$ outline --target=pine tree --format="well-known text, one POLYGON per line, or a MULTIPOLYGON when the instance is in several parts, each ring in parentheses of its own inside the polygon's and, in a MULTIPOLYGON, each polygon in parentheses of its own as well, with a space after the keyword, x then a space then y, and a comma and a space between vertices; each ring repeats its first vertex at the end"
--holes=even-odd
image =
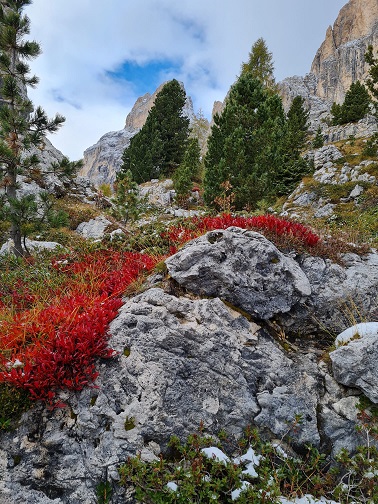
POLYGON ((1 84, 0 93, 1 97, 0 110, 0 182, 4 192, 2 196, 5 211, 10 224, 10 235, 14 245, 14 252, 20 256, 26 253, 22 245, 22 227, 30 220, 36 217, 37 208, 33 197, 18 197, 17 190, 19 175, 29 173, 38 166, 39 162, 38 156, 29 152, 33 147, 42 148, 45 135, 56 131, 66 119, 58 114, 53 119, 49 119, 41 107, 34 108, 26 93, 27 87, 35 87, 39 81, 36 76, 30 76, 30 70, 26 61, 37 57, 40 53, 40 47, 36 41, 24 41, 24 36, 29 34, 30 21, 27 16, 23 14, 23 9, 32 3, 31 0, 9 0, 0 2, 0 70, 1 84))
POLYGON ((129 147, 125 149, 122 159, 123 163, 120 173, 125 173, 130 170, 136 183, 145 182, 153 178, 157 178, 163 175, 170 176, 180 164, 183 158, 189 133, 189 119, 183 113, 186 97, 185 91, 178 81, 174 79, 166 84, 158 94, 143 127, 131 140, 129 147))
POLYGON ((205 158, 205 202, 210 205, 223 194, 222 184, 229 182, 233 189, 235 196, 234 206, 240 210, 246 206, 255 207, 259 198, 271 191, 269 174, 277 168, 278 150, 281 143, 280 139, 285 123, 285 117, 280 98, 268 92, 259 79, 253 78, 251 74, 246 73, 241 75, 236 84, 232 87, 222 114, 215 117, 214 122, 208 144, 208 151, 205 158))
POLYGON ((247 72, 242 74, 230 92, 223 113, 215 117, 208 143, 208 151, 205 158, 205 166, 204 197, 207 204, 213 207, 222 198, 225 183, 232 187, 234 207, 239 210, 247 207, 252 209, 256 207, 259 201, 287 193, 307 169, 307 165, 300 155, 307 129, 307 113, 304 109, 302 100, 296 100, 288 119, 285 115, 280 97, 265 87, 259 79, 254 78, 247 72), (299 131, 294 131, 297 126, 299 131))
POLYGON ((309 110, 305 108, 305 102, 304 98, 300 96, 296 96, 293 100, 287 115, 288 138, 287 139, 288 147, 291 151, 294 157, 298 157, 304 146, 307 137, 308 131, 309 110))
POLYGON ((371 44, 365 54, 365 61, 370 65, 369 72, 369 76, 366 82, 368 88, 373 98, 373 102, 375 109, 376 115, 378 115, 378 58, 373 55, 373 47, 371 44))
POLYGON ((115 187, 115 196, 112 200, 114 205, 113 214, 114 216, 125 224, 138 218, 140 213, 140 201, 138 184, 133 179, 132 173, 129 169, 122 177, 118 177, 115 187))
POLYGON ((312 143, 312 147, 316 149, 319 148, 323 147, 324 143, 324 138, 323 136, 321 127, 319 126, 317 130, 316 134, 312 143))
POLYGON ((249 54, 248 63, 242 63, 241 74, 250 73, 252 77, 260 80, 263 85, 268 88, 275 88, 274 65, 272 58, 272 53, 269 51, 265 41, 263 38, 259 38, 253 45, 249 54))
POLYGON ((345 96, 344 102, 340 105, 335 103, 332 106, 331 111, 332 117, 333 115, 332 121, 334 125, 339 125, 351 122, 356 122, 363 118, 368 113, 370 108, 371 100, 369 93, 365 86, 359 81, 352 83, 345 96))
POLYGON ((181 204, 185 204, 190 195, 194 180, 198 178, 201 164, 200 157, 200 146, 197 138, 191 138, 188 143, 188 145, 182 162, 175 172, 173 177, 174 187, 176 194, 177 201, 181 204))

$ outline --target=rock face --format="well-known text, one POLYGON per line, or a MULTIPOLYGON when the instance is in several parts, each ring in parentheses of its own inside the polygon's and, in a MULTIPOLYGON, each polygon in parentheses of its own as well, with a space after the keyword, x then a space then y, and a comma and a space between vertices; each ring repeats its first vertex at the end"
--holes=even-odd
POLYGON ((51 411, 45 410, 39 405, 27 413, 16 433, 2 434, 0 448, 0 502, 10 504, 93 504, 96 500, 96 485, 108 480, 114 489, 112 504, 128 502, 125 492, 114 483, 118 480, 117 467, 129 456, 140 452, 143 460, 152 460, 165 448, 172 433, 183 438, 197 430, 202 420, 206 432, 217 434, 222 427, 231 435, 239 436, 246 425, 256 424, 267 437, 280 438, 290 434, 294 448, 309 442, 322 449, 337 451, 342 447, 353 449, 361 440, 356 432, 356 404, 359 392, 339 386, 314 350, 286 352, 271 336, 218 299, 192 299, 170 295, 157 288, 153 288, 126 302, 111 325, 111 345, 118 353, 118 357, 102 365, 97 389, 87 389, 77 394, 61 395, 68 407, 51 411), (296 414, 302 415, 302 423, 293 431, 289 428, 296 414))
MULTIPOLYGON (((36 154, 40 161, 39 167, 40 171, 40 176, 31 177, 26 175, 20 175, 17 177, 19 184, 17 191, 17 196, 20 197, 29 195, 33 195, 36 199, 37 203, 39 202, 39 195, 43 192, 47 192, 58 198, 68 194, 79 194, 81 198, 93 197, 94 195, 89 182, 80 177, 71 178, 54 174, 50 165, 61 162, 64 156, 59 150, 54 147, 48 139, 44 139, 44 150, 33 147, 27 154, 36 154)), ((4 189, 0 188, 0 192, 4 189)))
POLYGON ((343 213, 349 204, 349 211, 357 211, 362 202, 361 195, 374 190, 377 180, 374 160, 367 160, 354 164, 347 162, 341 163, 342 154, 338 148, 333 145, 327 145, 322 148, 307 152, 306 157, 313 162, 315 170, 311 179, 304 179, 288 197, 283 206, 282 216, 307 221, 313 218, 322 218, 335 219, 342 218, 343 213), (332 186, 338 186, 337 190, 332 186))
MULTIPOLYGON (((325 39, 316 54, 311 67, 310 73, 303 77, 290 77, 279 83, 280 92, 282 96, 285 109, 287 110, 295 96, 300 95, 305 99, 306 106, 310 108, 310 131, 315 132, 320 125, 327 135, 327 129, 322 121, 328 117, 332 102, 342 103, 351 84, 357 80, 365 81, 368 74, 369 67, 365 61, 364 56, 368 46, 378 47, 378 5, 376 0, 350 0, 341 10, 333 26, 328 28, 325 39)), ((337 140, 347 138, 348 134, 341 131, 337 140)), ((366 136, 358 131, 349 133, 358 136, 366 136)), ((329 137, 326 141, 336 141, 331 132, 329 137)), ((376 125, 373 132, 378 129, 376 125)))
MULTIPOLYGON (((122 155, 125 148, 129 146, 131 138, 142 128, 153 105, 157 95, 166 83, 162 83, 152 95, 148 93, 137 99, 137 100, 127 117, 125 127, 123 130, 108 133, 102 136, 98 142, 94 145, 85 150, 84 155, 83 166, 80 172, 81 176, 89 178, 92 183, 97 187, 103 183, 113 183, 122 164, 122 155)), ((193 105, 191 98, 187 97, 184 113, 191 121, 194 117, 193 105)))
POLYGON ((102 136, 98 142, 84 151, 83 166, 80 172, 80 176, 88 178, 95 186, 99 186, 103 183, 110 183, 114 182, 116 175, 122 164, 122 155, 124 150, 129 144, 131 139, 139 130, 128 127, 122 130, 108 133, 102 136))
POLYGON ((174 200, 176 194, 173 188, 173 181, 170 179, 166 179, 160 182, 159 179, 152 179, 151 181, 140 185, 139 188, 139 194, 142 199, 146 199, 150 205, 160 207, 170 207, 174 200))
POLYGON ((374 0, 350 0, 341 10, 333 26, 328 28, 325 40, 317 52, 311 67, 311 72, 318 78, 317 91, 318 96, 332 102, 340 103, 344 98, 346 90, 350 87, 351 83, 357 80, 365 80, 368 70, 368 66, 365 62, 364 55, 368 45, 378 46, 378 3, 374 0))

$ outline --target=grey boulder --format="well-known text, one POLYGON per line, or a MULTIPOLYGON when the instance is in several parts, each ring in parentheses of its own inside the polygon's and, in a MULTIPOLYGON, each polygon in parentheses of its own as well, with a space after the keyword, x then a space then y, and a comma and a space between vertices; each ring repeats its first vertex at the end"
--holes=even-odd
POLYGON ((223 230, 212 231, 189 243, 177 253, 166 260, 166 264, 170 275, 181 285, 202 295, 219 297, 244 310, 250 314, 260 319, 269 319, 278 314, 288 312, 294 304, 311 294, 310 284, 306 276, 295 261, 282 253, 269 241, 265 237, 258 233, 233 227, 223 230))
POLYGON ((341 344, 336 350, 330 353, 330 357, 332 362, 333 375, 338 382, 346 386, 358 388, 374 403, 378 404, 378 323, 366 323, 355 326, 355 335, 346 339, 340 338, 341 344))

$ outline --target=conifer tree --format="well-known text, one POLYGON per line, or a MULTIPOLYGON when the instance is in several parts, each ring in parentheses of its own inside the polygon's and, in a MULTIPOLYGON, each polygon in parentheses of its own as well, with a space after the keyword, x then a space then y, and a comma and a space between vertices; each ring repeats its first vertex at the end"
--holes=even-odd
POLYGON ((345 96, 344 102, 341 104, 334 103, 331 108, 332 122, 335 125, 341 125, 350 122, 356 122, 363 118, 368 113, 370 108, 371 100, 369 93, 365 86, 359 81, 352 83, 345 96))
POLYGON ((308 132, 308 126, 309 110, 305 108, 303 96, 296 96, 293 101, 287 114, 287 118, 281 141, 281 147, 279 151, 281 161, 272 175, 272 185, 274 188, 274 195, 279 196, 284 195, 293 190, 296 184, 304 174, 308 173, 309 169, 309 165, 307 161, 301 157, 301 153, 304 147, 308 132))
POLYGON ((370 65, 369 72, 369 76, 366 82, 368 88, 372 96, 376 114, 378 115, 378 59, 373 53, 373 46, 369 45, 366 53, 365 54, 365 61, 370 65))
POLYGON ((29 153, 33 147, 43 148, 43 142, 46 134, 54 132, 61 126, 65 119, 58 113, 53 119, 49 119, 41 107, 34 108, 32 103, 27 96, 27 87, 36 87, 39 78, 30 75, 30 69, 26 61, 37 57, 40 53, 40 47, 36 41, 25 41, 24 37, 29 34, 30 21, 27 16, 23 14, 23 9, 32 3, 31 0, 2 0, 0 4, 0 71, 1 83, 0 94, 1 98, 0 107, 0 179, 2 191, 3 208, 10 223, 10 235, 14 245, 14 252, 20 256, 26 253, 22 245, 22 226, 31 219, 35 218, 37 210, 36 204, 33 197, 18 197, 17 192, 18 182, 20 174, 28 174, 39 165, 38 155, 29 153))
POLYGON ((125 224, 138 218, 140 214, 140 201, 138 184, 133 179, 131 171, 129 169, 122 177, 118 177, 115 187, 115 196, 112 200, 114 205, 113 214, 114 216, 125 224))
POLYGON ((323 147, 324 143, 324 138, 323 136, 321 127, 319 126, 317 130, 316 134, 312 143, 312 147, 316 149, 319 148, 323 147))
POLYGON ((288 135, 287 140, 288 148, 296 158, 298 156, 303 148, 308 132, 309 110, 305 106, 305 102, 304 98, 300 96, 296 96, 293 100, 287 115, 287 121, 288 135))
POLYGON ((205 159, 204 199, 209 206, 216 206, 224 191, 224 186, 227 182, 233 189, 233 204, 236 209, 255 208, 260 200, 287 193, 300 178, 301 174, 307 171, 307 166, 300 156, 306 132, 307 113, 303 108, 303 102, 297 99, 288 120, 285 115, 280 97, 264 86, 260 80, 253 77, 250 72, 243 73, 231 89, 222 114, 215 117, 208 143, 208 150, 205 159), (301 131, 295 132, 296 126, 301 131))
POLYGON ((250 73, 252 77, 260 80, 265 87, 275 89, 274 66, 272 54, 268 49, 267 44, 263 38, 259 38, 252 46, 249 56, 248 63, 242 63, 241 74, 250 73))
POLYGON ((194 180, 198 179, 201 164, 200 157, 200 148, 198 138, 191 138, 188 143, 188 145, 182 162, 174 174, 173 179, 177 199, 180 204, 185 204, 190 195, 194 180))
POLYGON ((185 117, 183 111, 186 99, 185 91, 178 81, 174 79, 166 84, 158 94, 142 129, 131 139, 130 144, 125 150, 123 156, 123 164, 119 173, 125 173, 130 170, 136 183, 145 182, 153 178, 157 178, 163 175, 170 176, 180 164, 183 158, 189 133, 189 119, 185 117))

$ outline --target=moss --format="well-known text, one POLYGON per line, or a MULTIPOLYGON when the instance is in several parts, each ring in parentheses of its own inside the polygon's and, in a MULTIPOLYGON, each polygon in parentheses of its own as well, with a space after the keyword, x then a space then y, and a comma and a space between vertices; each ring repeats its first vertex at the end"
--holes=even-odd
POLYGON ((126 417, 124 425, 126 431, 129 431, 135 428, 135 419, 132 417, 126 417))
POLYGON ((167 265, 166 267, 165 261, 160 261, 159 264, 158 262, 154 268, 154 271, 158 273, 164 273, 164 274, 168 272, 167 265))
POLYGON ((21 456, 19 455, 14 455, 13 458, 13 462, 14 466, 16 466, 20 464, 21 460, 21 456))
POLYGON ((15 428, 22 414, 30 408, 32 403, 27 392, 21 389, 18 389, 5 383, 0 383, 0 430, 11 430, 15 428))

